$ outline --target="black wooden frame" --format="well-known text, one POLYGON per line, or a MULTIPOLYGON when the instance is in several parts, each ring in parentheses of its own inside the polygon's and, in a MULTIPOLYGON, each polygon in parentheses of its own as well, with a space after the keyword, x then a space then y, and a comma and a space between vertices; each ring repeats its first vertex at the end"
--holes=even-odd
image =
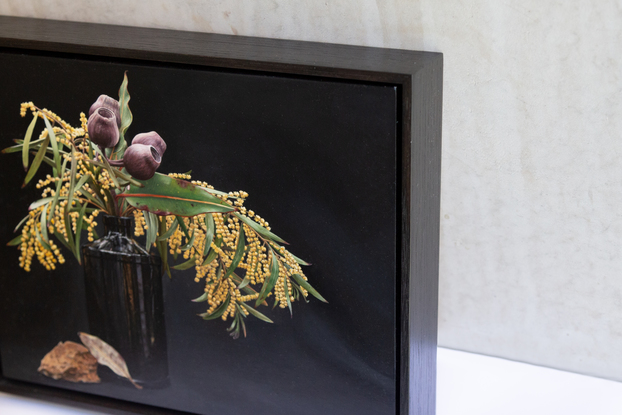
MULTIPOLYGON (((401 201, 401 225, 398 229, 401 271, 400 286, 395 289, 401 305, 397 310, 398 324, 396 328, 400 346, 397 354, 399 403, 399 414, 430 415, 435 413, 440 187, 442 92, 442 54, 436 53, 200 33, 32 19, 0 16, 0 47, 6 50, 23 49, 68 54, 78 54, 159 62, 176 63, 327 78, 388 83, 398 86, 401 100, 401 201)), ((5 379, 0 373, 0 390, 114 414, 172 412, 148 406, 5 379)))

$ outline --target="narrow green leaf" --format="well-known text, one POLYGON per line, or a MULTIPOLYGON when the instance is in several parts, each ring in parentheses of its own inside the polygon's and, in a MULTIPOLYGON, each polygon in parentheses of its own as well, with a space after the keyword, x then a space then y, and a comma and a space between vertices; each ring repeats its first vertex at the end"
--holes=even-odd
POLYGON ((202 302, 207 301, 208 296, 206 291, 201 296, 190 301, 195 302, 202 302))
POLYGON ((47 129, 51 144, 54 156, 54 161, 56 165, 56 172, 60 172, 61 164, 61 159, 59 153, 58 145, 55 134, 51 125, 47 117, 44 117, 44 121, 47 129))
MULTIPOLYGON (((33 178, 40 166, 49 142, 49 135, 44 141, 44 142, 39 149, 34 159, 32 164, 29 169, 23 183, 22 188, 26 186, 29 181, 33 178)), ((26 151, 26 156, 28 153, 26 151)))
POLYGON ((195 239, 197 233, 196 230, 192 233, 190 240, 184 245, 180 248, 182 252, 183 251, 186 251, 193 247, 195 239))
POLYGON ((89 180, 90 176, 86 174, 82 176, 81 176, 77 183, 76 184, 74 189, 74 193, 81 190, 85 183, 89 180))
POLYGON ((216 319, 222 316, 227 308, 228 308, 231 298, 229 293, 227 297, 226 301, 221 304, 212 314, 204 313, 198 315, 200 316, 205 320, 209 320, 216 319))
MULTIPOLYGON (((104 167, 106 168, 109 174, 110 179, 111 179, 117 188, 121 188, 120 184, 118 183, 117 176, 120 172, 116 169, 114 169, 111 167, 105 154, 103 154, 99 148, 100 147, 95 146, 92 148, 94 148, 97 154, 101 155, 101 158, 103 162, 104 167)), ((89 162, 96 165, 99 163, 95 162, 89 162)), ((73 158, 73 153, 72 156, 73 158)))
POLYGON ((124 73, 124 78, 119 90, 119 100, 121 123, 119 140, 112 153, 117 158, 122 158, 127 145, 125 138, 125 134, 132 122, 133 118, 129 105, 130 96, 128 90, 128 81, 127 72, 124 73))
POLYGON ((55 230, 54 231, 53 233, 57 240, 61 242, 68 250, 72 251, 72 249, 62 234, 55 230))
POLYGON ((170 268, 177 270, 186 270, 191 268, 195 266, 196 264, 197 257, 196 255, 181 264, 173 266, 170 268))
POLYGON ((246 329, 244 321, 244 317, 243 316, 240 320, 240 324, 242 328, 244 337, 246 337, 246 329))
POLYGON ((81 263, 80 250, 81 249, 80 242, 82 231, 83 220, 87 204, 85 203, 82 207, 80 211, 79 216, 76 223, 76 227, 75 248, 75 255, 79 263, 81 263))
POLYGON ((294 317, 293 316, 293 312, 290 297, 291 293, 289 292, 288 291, 287 281, 287 277, 283 276, 284 282, 284 286, 286 297, 287 306, 288 306, 290 312, 290 316, 294 317))
POLYGON ((51 201, 55 198, 53 197, 46 197, 32 203, 31 204, 28 209, 30 211, 49 203, 51 201))
POLYGON ((328 301, 321 296, 301 275, 297 274, 293 274, 292 276, 297 283, 315 297, 321 301, 328 303, 328 301))
MULTIPOLYGON (((252 295, 257 294, 257 290, 256 292, 250 285, 248 285, 241 288, 241 290, 245 293, 249 295, 252 295)), ((233 281, 234 283, 238 284, 238 285, 242 283, 243 279, 241 278, 234 272, 235 273, 232 273, 230 277, 233 281)), ((261 305, 266 305, 268 304, 264 301, 261 305)))
POLYGON ((26 215, 18 224, 15 228, 14 231, 15 232, 27 221, 30 216, 28 215, 26 215))
MULTIPOLYGON (((60 191, 62 187, 63 183, 62 180, 58 180, 56 184, 55 194, 51 205, 51 215, 54 215, 55 209, 56 206, 60 197, 60 191)), ((68 159, 65 159, 62 166, 61 171, 59 174, 63 174, 65 171, 68 161, 68 159)))
POLYGON ((158 228, 157 224, 158 222, 157 216, 147 211, 143 211, 143 216, 145 220, 145 224, 147 225, 146 242, 146 249, 148 252, 155 241, 156 241, 158 228))
POLYGON ((22 236, 21 234, 14 238, 5 245, 9 246, 16 246, 21 244, 22 240, 22 236))
POLYGON ((243 226, 240 226, 239 231, 238 242, 236 250, 231 264, 227 270, 226 274, 225 274, 224 278, 228 278, 228 277, 238 266, 244 254, 245 244, 245 236, 243 226))
POLYGON ((65 211, 67 214, 72 205, 75 190, 77 170, 77 158, 72 150, 71 159, 70 181, 70 185, 68 189, 67 204, 65 211))
MULTIPOLYGON (((48 165, 53 168, 53 174, 55 177, 57 176, 56 171, 56 166, 52 159, 49 158, 45 156, 43 156, 42 161, 48 165)), ((36 155, 36 153, 35 152, 31 152, 31 154, 36 155)))
POLYGON ((205 242, 203 256, 207 256, 214 236, 215 230, 215 224, 214 219, 212 214, 209 213, 205 215, 206 233, 205 238, 205 242))
POLYGON ((282 243, 287 244, 285 241, 273 233, 269 231, 259 224, 251 219, 235 211, 234 215, 257 233, 265 238, 282 243))
POLYGON ((43 209, 40 216, 41 232, 42 236, 45 241, 49 241, 48 233, 47 228, 47 206, 43 208, 43 209))
POLYGON ((35 113, 32 120, 27 129, 24 140, 23 144, 22 153, 22 159, 24 170, 28 170, 28 154, 30 147, 30 143, 32 136, 33 131, 38 117, 37 113, 35 113))
POLYGON ((190 238, 190 236, 186 225, 185 222, 182 217, 176 216, 177 221, 185 237, 189 240, 190 238))
POLYGON ((38 228, 39 227, 34 226, 35 232, 35 236, 37 240, 43 247, 45 249, 49 251, 52 249, 48 243, 49 242, 44 241, 42 237, 38 228))
MULTIPOLYGON (((168 274, 169 278, 172 278, 168 262, 168 239, 164 239, 162 240, 157 240, 157 244, 160 256, 164 269, 164 271, 168 274)), ((159 225, 159 234, 166 233, 166 217, 158 217, 159 225)))
POLYGON ((211 250, 208 255, 204 261, 202 265, 203 266, 210 264, 217 256, 218 255, 216 251, 212 250, 211 250))
POLYGON ((273 321, 263 314, 254 308, 250 306, 245 303, 241 303, 241 306, 245 308, 251 314, 257 318, 261 320, 269 323, 273 323, 273 321))
POLYGON ((304 266, 310 266, 311 264, 297 257, 290 252, 290 254, 297 263, 304 266))
POLYGON ((75 250, 74 241, 71 223, 71 219, 69 215, 69 212, 72 206, 73 200, 73 195, 75 184, 77 165, 77 159, 72 150, 71 157, 70 182, 69 190, 68 188, 67 204, 64 210, 64 220, 66 229, 67 241, 68 245, 72 247, 70 251, 75 254, 75 250))
POLYGON ((251 280, 247 277, 245 277, 242 281, 237 287, 238 289, 242 289, 248 285, 250 281, 251 280))
MULTIPOLYGON (((22 152, 24 148, 23 140, 13 140, 19 144, 5 148, 0 152, 4 154, 9 154, 18 152, 22 152)), ((44 140, 44 138, 40 138, 38 139, 33 141, 31 140, 28 147, 28 151, 35 148, 38 149, 40 143, 41 144, 44 140)))
POLYGON ((277 281, 279 274, 279 270, 278 259, 272 248, 270 246, 271 258, 271 274, 269 278, 265 280, 256 303, 256 307, 260 304, 265 300, 274 287, 277 281))
MULTIPOLYGON (((178 226, 178 222, 176 217, 172 223, 170 227, 164 233, 157 237, 157 241, 161 241, 166 240, 171 237, 176 230, 178 226)), ((164 220, 164 223, 166 223, 166 220, 164 216, 160 217, 164 220)), ((160 232, 164 229, 160 228, 160 232)))

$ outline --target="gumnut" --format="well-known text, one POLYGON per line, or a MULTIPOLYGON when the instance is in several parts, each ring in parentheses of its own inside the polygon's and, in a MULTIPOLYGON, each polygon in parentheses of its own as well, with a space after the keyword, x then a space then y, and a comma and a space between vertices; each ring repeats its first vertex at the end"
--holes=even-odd
POLYGON ((154 176, 155 173, 161 162, 161 155, 157 149, 153 145, 139 144, 132 143, 125 151, 123 159, 125 168, 130 175, 139 180, 147 180, 154 176))
POLYGON ((100 95, 95 103, 93 103, 89 110, 89 117, 98 109, 102 107, 107 108, 112 111, 116 118, 117 128, 120 128, 121 124, 120 106, 118 101, 106 95, 100 95))
POLYGON ((154 131, 150 132, 137 134, 132 140, 132 144, 142 144, 154 146, 158 151, 162 158, 167 148, 166 144, 159 134, 154 131))
POLYGON ((90 116, 87 123, 88 133, 92 142, 103 148, 112 148, 119 142, 119 131, 114 113, 109 109, 104 107, 100 107, 93 112, 90 116))

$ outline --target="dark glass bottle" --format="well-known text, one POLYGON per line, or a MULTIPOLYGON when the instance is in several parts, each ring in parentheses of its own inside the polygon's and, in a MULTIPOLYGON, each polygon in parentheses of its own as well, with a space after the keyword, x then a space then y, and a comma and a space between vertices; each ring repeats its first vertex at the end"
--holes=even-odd
POLYGON ((104 216, 105 236, 87 245, 82 248, 84 263, 86 297, 90 334, 98 337, 116 349, 126 361, 130 374, 138 383, 148 387, 165 387, 168 383, 168 365, 162 284, 161 259, 152 255, 130 237, 133 230, 132 218, 124 217, 104 216))

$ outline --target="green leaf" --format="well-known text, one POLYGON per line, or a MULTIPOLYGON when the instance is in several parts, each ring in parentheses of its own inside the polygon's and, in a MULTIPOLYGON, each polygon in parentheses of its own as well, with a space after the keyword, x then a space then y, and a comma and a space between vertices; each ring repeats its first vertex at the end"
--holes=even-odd
POLYGON ((263 314, 258 311, 254 308, 250 306, 245 303, 241 303, 241 306, 245 308, 251 314, 257 318, 261 320, 269 323, 273 323, 273 321, 263 314))
POLYGON ((30 216, 28 215, 26 215, 18 224, 15 228, 14 231, 15 232, 28 220, 30 216))
POLYGON ((49 241, 48 233, 47 228, 47 220, 46 222, 47 216, 47 207, 44 207, 44 208, 41 213, 40 218, 41 230, 42 236, 45 241, 49 241))
POLYGON ((203 256, 207 256, 214 236, 215 230, 215 224, 214 219, 212 214, 206 214, 205 217, 206 230, 205 241, 203 256))
POLYGON ((188 242, 180 248, 182 252, 183 251, 186 251, 193 247, 194 241, 195 241, 196 233, 196 229, 192 234, 188 242))
POLYGON ((245 236, 243 226, 240 226, 239 231, 238 242, 236 250, 231 264, 227 270, 226 274, 225 274, 224 278, 228 278, 238 266, 244 254, 245 244, 245 236))
MULTIPOLYGON (((32 203, 31 204, 28 209, 30 211, 42 206, 48 203, 55 198, 53 197, 46 197, 32 203)), ((63 199, 66 197, 62 197, 63 199)))
MULTIPOLYGON (((56 206, 60 197, 60 191, 62 187, 63 183, 62 180, 58 180, 57 183, 56 187, 55 192, 51 206, 51 214, 54 215, 55 209, 56 206)), ((64 173, 65 170, 68 162, 68 158, 63 161, 63 164, 61 169, 61 173, 64 173)))
MULTIPOLYGON (((157 240, 157 245, 160 256, 164 269, 164 271, 168 274, 169 278, 172 278, 168 262, 168 239, 164 239, 162 240, 157 240)), ((159 225, 159 234, 166 233, 166 217, 158 217, 159 225)))
MULTIPOLYGON (((29 169, 23 183, 22 188, 26 186, 29 181, 33 178, 40 166, 46 151, 46 149, 49 143, 49 136, 45 138, 44 142, 39 149, 34 159, 32 164, 29 169)), ((26 156, 28 153, 26 151, 26 156)))
MULTIPOLYGON (((70 183, 68 190, 67 203, 66 207, 65 212, 67 214, 72 206, 74 195, 76 182, 77 168, 77 158, 72 151, 71 158, 70 183)), ((67 216, 66 214, 66 219, 67 221, 67 216)))
POLYGON ((35 113, 31 122, 26 132, 23 144, 22 153, 22 160, 25 171, 28 167, 28 160, 29 162, 28 154, 30 147, 30 143, 32 136, 33 131, 38 117, 37 113, 35 113))
MULTIPOLYGON (((253 295, 258 293, 250 286, 248 285, 241 288, 241 290, 245 293, 249 295, 253 295)), ((243 279, 241 278, 234 272, 235 273, 232 273, 230 277, 233 281, 235 283, 239 285, 243 282, 243 279)), ((263 305, 267 305, 267 303, 265 302, 261 304, 263 305)))
POLYGON ((61 164, 61 159, 59 153, 58 144, 52 127, 47 117, 44 117, 45 124, 48 131, 48 135, 50 138, 51 144, 53 151, 54 157, 54 161, 56 165, 55 170, 55 175, 56 177, 56 172, 60 172, 61 164))
POLYGON ((260 235, 268 239, 282 243, 287 244, 284 240, 279 237, 266 229, 251 219, 237 212, 233 214, 248 226, 250 227, 260 235))
MULTIPOLYGON (((119 184, 116 176, 118 175, 122 176, 122 172, 120 175, 120 171, 111 167, 105 154, 100 150, 98 146, 94 146, 95 151, 100 155, 103 161, 103 166, 107 169, 110 178, 113 182, 117 188, 121 188, 120 184, 119 184)), ((89 163, 96 165, 101 164, 96 162, 90 161, 89 163)), ((73 152, 72 155, 73 158, 73 152)))
POLYGON ((302 276, 298 274, 293 274, 292 276, 297 283, 315 297, 321 301, 328 303, 328 301, 323 298, 302 276))
POLYGON ((72 251, 72 249, 63 236, 63 235, 58 232, 55 229, 53 233, 57 240, 59 240, 68 250, 72 251))
POLYGON ((306 266, 310 266, 311 264, 297 257, 290 252, 290 254, 293 258, 298 264, 306 266))
POLYGON ((286 301, 290 312, 290 316, 294 317, 293 316, 293 312, 290 297, 291 293, 289 292, 288 291, 287 281, 287 277, 283 277, 284 281, 284 286, 286 297, 286 301))
POLYGON ((132 122, 133 118, 129 105, 130 96, 127 87, 128 87, 128 83, 127 70, 124 74, 124 78, 119 90, 119 101, 121 122, 121 126, 119 130, 120 134, 119 141, 111 153, 118 159, 123 157, 124 152, 127 147, 127 143, 125 139, 125 134, 132 122))
POLYGON ((9 246, 16 246, 21 244, 22 240, 22 236, 21 234, 14 238, 5 245, 9 246))
MULTIPOLYGON (((24 148, 23 140, 13 140, 19 144, 17 145, 8 147, 2 150, 1 153, 5 154, 9 154, 18 152, 22 152, 24 148)), ((28 150, 32 149, 36 147, 37 147, 38 150, 38 145, 44 141, 44 137, 33 141, 31 140, 28 147, 28 150)))
POLYGON ((228 307, 231 299, 230 294, 228 294, 227 297, 226 301, 221 304, 212 314, 204 313, 198 315, 200 316, 205 320, 209 320, 216 319, 222 316, 228 307))
POLYGON ((202 302, 207 301, 208 296, 206 291, 201 296, 195 299, 191 300, 193 302, 202 302))
POLYGON ((38 227, 34 227, 35 231, 35 235, 37 240, 43 247, 45 249, 49 251, 51 250, 51 248, 47 241, 44 241, 43 238, 42 238, 39 230, 38 227))
POLYGON ((79 216, 76 223, 76 227, 75 250, 75 255, 79 263, 81 263, 80 252, 81 247, 80 242, 82 231, 83 220, 87 204, 85 203, 82 207, 80 211, 79 216))
POLYGON ((183 263, 178 265, 173 266, 170 268, 177 270, 186 270, 192 268, 196 263, 197 257, 196 255, 194 256, 183 263))
POLYGON ((250 281, 251 280, 247 277, 245 277, 242 281, 237 287, 238 289, 242 289, 248 285, 250 281))
POLYGON ((143 186, 142 188, 132 184, 129 190, 117 196, 124 197, 131 206, 141 210, 147 210, 158 215, 172 215, 188 217, 204 213, 228 212, 235 211, 234 207, 224 202, 204 189, 189 182, 158 173, 150 179, 145 181, 139 181, 143 186))
MULTIPOLYGON (((171 237, 176 230, 178 226, 178 222, 176 217, 172 223, 170 227, 164 233, 157 237, 157 241, 161 241, 166 240, 171 237)), ((161 217, 165 222, 165 217, 161 217)), ((160 231, 164 230, 160 227, 160 231)))
POLYGON ((155 241, 156 241, 158 228, 157 223, 158 225, 158 220, 157 216, 147 211, 142 211, 145 222, 147 226, 146 241, 146 249, 148 252, 155 241))
MULTIPOLYGON (((217 256, 218 254, 215 250, 211 250, 202 265, 203 266, 210 264, 217 256)), ((220 247, 222 240, 221 238, 217 238, 215 242, 213 243, 217 246, 220 247)))
POLYGON ((277 281, 279 274, 279 270, 278 259, 272 248, 270 246, 271 258, 271 274, 269 278, 265 280, 263 285, 259 296, 256 302, 256 306, 262 303, 267 297, 274 287, 277 281))

